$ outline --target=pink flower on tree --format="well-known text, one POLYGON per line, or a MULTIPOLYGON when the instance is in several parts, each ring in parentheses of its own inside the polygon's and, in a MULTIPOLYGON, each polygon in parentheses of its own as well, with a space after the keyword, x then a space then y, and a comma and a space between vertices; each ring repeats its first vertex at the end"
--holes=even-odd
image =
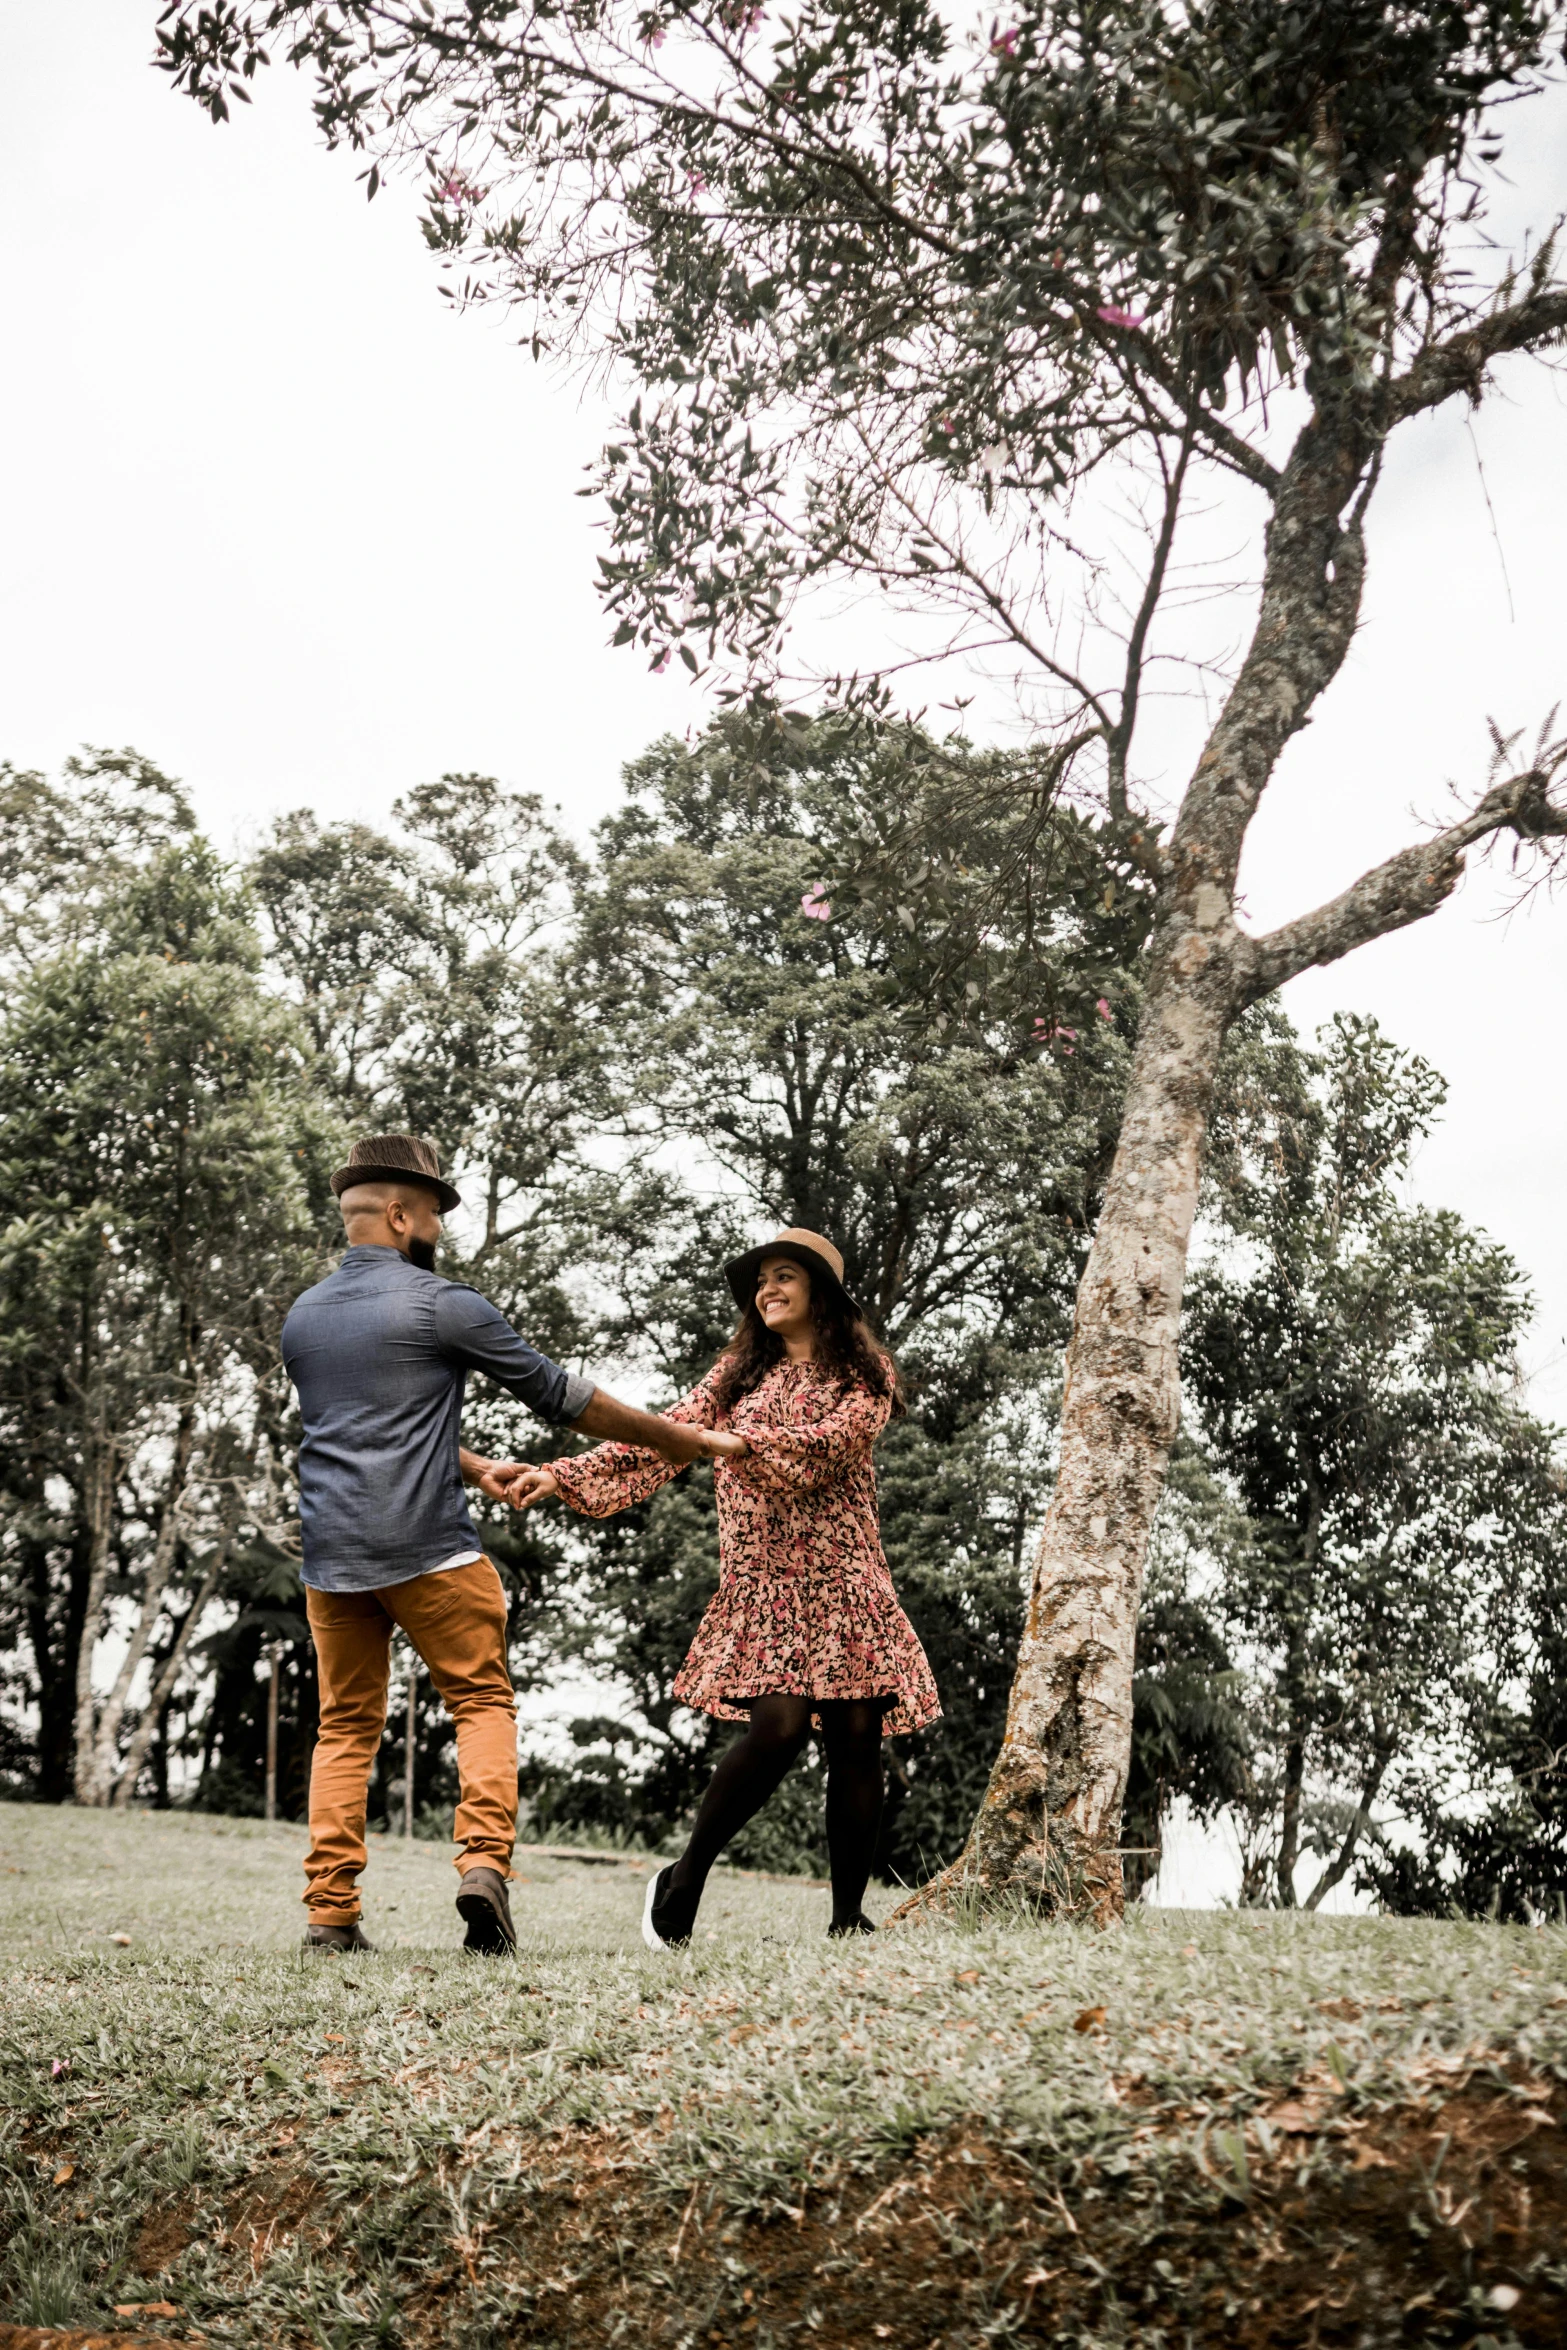
POLYGON ((667 30, 665 26, 659 25, 647 36, 645 45, 654 50, 661 48, 664 44, 667 37, 667 30))
POLYGON ((993 38, 991 45, 991 53, 1010 60, 1015 57, 1020 36, 1019 28, 1011 28, 1003 32, 998 32, 993 38))
POLYGON ((1128 330, 1141 327, 1145 322, 1144 314, 1135 313, 1117 304, 1100 305, 1096 312, 1098 319, 1109 325, 1128 330))
POLYGON ((800 899, 800 911, 807 918, 824 921, 831 918, 832 908, 824 893, 823 885, 814 883, 800 899))
POLYGON ((1096 1010, 1100 1018, 1107 1021, 1113 1019, 1113 1012, 1111 1006, 1106 998, 1100 997, 1096 1004, 1096 1010))
POLYGON ((688 175, 688 184, 690 193, 697 195, 706 192, 708 184, 705 177, 700 173, 694 172, 688 175))
POLYGON ((477 203, 482 197, 485 191, 473 185, 462 173, 454 171, 436 188, 438 201, 460 208, 477 203))
POLYGON ((656 675, 661 674, 667 669, 671 656, 670 650, 667 646, 651 665, 652 673, 656 675))
POLYGON ((1041 1018, 1036 1018, 1033 1025, 1035 1041, 1047 1045, 1061 1040, 1063 1053, 1070 1055, 1075 1052, 1075 1042, 1078 1033, 1075 1029, 1059 1023, 1051 1024, 1041 1018))

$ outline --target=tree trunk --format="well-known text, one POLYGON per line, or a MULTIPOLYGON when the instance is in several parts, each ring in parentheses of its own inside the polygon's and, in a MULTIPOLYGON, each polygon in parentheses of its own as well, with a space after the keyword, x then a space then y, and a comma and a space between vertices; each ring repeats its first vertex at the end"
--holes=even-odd
POLYGON ((194 1403, 188 1403, 181 1413, 152 1558, 148 1565, 137 1619, 116 1677, 92 1732, 86 1768, 82 1770, 81 1723, 78 1727, 78 1801, 100 1807, 110 1804, 119 1772, 118 1742, 131 1687, 153 1637, 176 1556, 194 1442, 194 1403))
MULTIPOLYGON (((46 1539, 28 1543, 22 1551, 22 1581, 25 1592, 25 1621, 34 1659, 39 1723, 36 1753, 35 1793, 41 1802, 58 1803, 68 1800, 72 1789, 76 1677, 82 1616, 88 1586, 90 1542, 79 1519, 73 1528, 63 1590, 57 1612, 50 1565, 52 1545, 46 1539)), ((41 1515, 44 1506, 41 1484, 31 1500, 41 1515)))
POLYGON ((1042 1534, 1002 1747, 962 1858, 893 1913, 894 1921, 943 1903, 958 1885, 1111 1921, 1121 1914, 1120 1808, 1130 1760, 1133 1660, 1147 1543, 1179 1414, 1178 1325, 1217 1065, 1231 1018, 1260 991, 1258 951, 1233 922, 1235 887, 1248 825, 1284 749, 1342 663, 1359 614, 1365 557, 1358 517, 1342 518, 1370 448, 1314 418, 1300 434, 1275 496, 1259 616, 1237 679, 1197 764, 1163 859, 1145 1005, 1114 1165, 1078 1297, 1066 1368, 1057 1484, 1042 1534))
POLYGON ((1275 1875, 1278 1903, 1281 1908, 1292 1909, 1298 1906, 1295 1877, 1300 1855, 1300 1838, 1305 1762, 1305 1733, 1292 1704, 1290 1737, 1286 1743, 1280 1838, 1275 1875))
POLYGON ((1393 1757, 1393 1748, 1379 1746, 1374 1763, 1363 1784, 1356 1811, 1335 1858, 1325 1870, 1308 1896, 1304 1906, 1308 1912, 1315 1912, 1327 1894, 1341 1882, 1351 1867, 1363 1833, 1371 1823, 1371 1809, 1393 1757))
MULTIPOLYGON (((1227 990, 1204 984, 1210 960, 1195 930, 1145 1011, 1114 1167, 1078 1297, 1062 1406, 1059 1473, 1038 1550, 1003 1742, 965 1854, 955 1872, 964 1882, 1109 1919, 1123 1904, 1118 1822, 1130 1754, 1133 1654, 1148 1537, 1179 1415, 1178 1325, 1186 1259, 1197 1201, 1208 1110, 1229 1013, 1227 990)), ((923 1906, 917 1894, 896 1916, 923 1906)))
POLYGON ((95 1708, 92 1686, 92 1668, 109 1579, 116 1462, 112 1445, 100 1442, 89 1451, 85 1465, 83 1514, 88 1530, 88 1570, 86 1598, 76 1660, 74 1739, 74 1798, 79 1803, 93 1803, 95 1708))
POLYGON ((116 1809, 129 1806, 141 1770, 164 1715, 198 1622, 218 1588, 230 1546, 227 1540, 219 1546, 216 1563, 207 1570, 157 1676, 146 1705, 130 1741, 112 1799, 116 1809))
POLYGON ((1323 1511, 1321 1490, 1315 1459, 1308 1455, 1303 1464, 1309 1495, 1307 1518, 1288 1594, 1289 1623, 1283 1680, 1289 1732, 1285 1750, 1285 1765, 1276 1884, 1279 1907, 1292 1910, 1299 1905, 1295 1879, 1300 1856, 1307 1740, 1310 1726, 1307 1627, 1313 1618, 1323 1511))

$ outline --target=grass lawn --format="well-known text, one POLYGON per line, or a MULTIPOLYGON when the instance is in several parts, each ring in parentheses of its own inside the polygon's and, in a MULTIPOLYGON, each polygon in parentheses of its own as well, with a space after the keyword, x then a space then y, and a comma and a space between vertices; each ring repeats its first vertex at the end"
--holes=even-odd
POLYGON ((1567 1934, 1473 1925, 1139 1912, 1117 1932, 1025 1924, 903 1931, 857 1946, 824 1943, 825 1892, 807 1885, 718 1877, 691 1952, 655 1959, 637 1940, 644 1866, 520 1857, 518 1963, 463 1959, 445 1848, 376 1844, 366 1885, 375 1958, 320 1962, 299 1951, 298 1830, 200 1818, 0 1806, 0 2350, 42 2339, 7 2329, 66 2325, 216 2344, 366 2346, 834 2345, 834 2350, 979 2350, 979 2345, 1561 2345, 1567 2329, 1567 1934))

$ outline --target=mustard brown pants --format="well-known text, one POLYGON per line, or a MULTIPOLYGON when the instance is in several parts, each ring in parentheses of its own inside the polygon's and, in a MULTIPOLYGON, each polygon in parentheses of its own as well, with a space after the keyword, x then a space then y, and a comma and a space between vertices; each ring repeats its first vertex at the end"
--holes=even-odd
POLYGON ((305 1901, 312 1923, 349 1924, 360 1918, 359 1875, 366 1863, 365 1827, 369 1781, 386 1721, 392 1631, 399 1626, 424 1663, 456 1727, 460 1796, 455 1821, 458 1872, 484 1865, 509 1877, 518 1799, 515 1698, 506 1658, 504 1594, 494 1565, 486 1558, 458 1568, 427 1574, 377 1590, 339 1594, 307 1588, 307 1612, 318 1664, 320 1727, 311 1767, 305 1901))

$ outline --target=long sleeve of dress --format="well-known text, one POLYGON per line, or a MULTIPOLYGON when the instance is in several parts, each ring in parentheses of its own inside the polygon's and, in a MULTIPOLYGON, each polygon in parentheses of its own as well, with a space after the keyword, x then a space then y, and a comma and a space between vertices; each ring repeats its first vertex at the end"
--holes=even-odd
MULTIPOLYGON (((609 1441, 582 1455, 558 1459, 545 1464, 555 1478, 561 1497, 575 1513, 591 1517, 607 1517, 641 1502, 679 1474, 684 1465, 671 1462, 651 1449, 609 1441)), ((711 1390, 711 1374, 662 1416, 690 1425, 713 1427, 717 1421, 711 1390)))
POLYGON ((828 1484, 851 1462, 867 1455, 891 1416, 892 1398, 857 1382, 814 1421, 764 1424, 745 1414, 740 1427, 750 1449, 748 1456, 727 1465, 741 1482, 774 1490, 808 1490, 828 1484))

